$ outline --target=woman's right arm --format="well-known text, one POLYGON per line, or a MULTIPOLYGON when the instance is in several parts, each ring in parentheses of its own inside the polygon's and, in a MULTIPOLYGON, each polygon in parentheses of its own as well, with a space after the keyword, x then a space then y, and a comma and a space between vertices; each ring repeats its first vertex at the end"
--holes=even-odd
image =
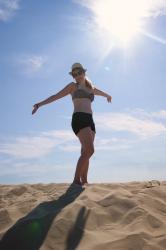
POLYGON ((51 96, 44 100, 40 102, 33 105, 34 109, 32 112, 32 114, 35 113, 38 108, 44 105, 48 104, 61 98, 69 94, 70 94, 73 89, 74 83, 72 82, 68 84, 63 88, 63 89, 56 94, 51 96))

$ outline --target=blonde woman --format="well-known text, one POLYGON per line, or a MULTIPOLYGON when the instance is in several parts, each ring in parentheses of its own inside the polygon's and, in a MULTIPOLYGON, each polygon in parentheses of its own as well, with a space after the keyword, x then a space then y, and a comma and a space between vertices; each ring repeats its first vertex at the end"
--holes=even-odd
POLYGON ((36 112, 39 107, 57 100, 69 94, 71 95, 74 107, 74 110, 72 115, 71 126, 75 134, 78 138, 81 144, 81 155, 78 160, 77 164, 74 178, 73 183, 80 185, 88 184, 87 175, 88 174, 89 162, 90 157, 94 154, 94 141, 96 132, 95 125, 93 118, 93 112, 91 106, 91 104, 94 99, 94 95, 98 95, 101 96, 106 97, 108 102, 111 102, 112 98, 110 95, 96 88, 88 79, 85 72, 88 71, 79 63, 74 63, 71 68, 71 70, 69 73, 75 81, 68 84, 60 91, 56 94, 51 96, 48 98, 40 102, 33 105, 33 109, 32 114, 36 112))

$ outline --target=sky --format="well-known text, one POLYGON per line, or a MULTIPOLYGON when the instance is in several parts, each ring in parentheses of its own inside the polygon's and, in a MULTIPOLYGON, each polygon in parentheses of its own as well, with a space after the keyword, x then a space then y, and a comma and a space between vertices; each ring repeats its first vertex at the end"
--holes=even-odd
POLYGON ((155 179, 160 180, 166 180, 166 104, 165 100, 166 86, 166 28, 166 2, 162 0, 98 0, 94 1, 90 0, 49 1, 39 0, 0 0, 0 115, 0 184, 43 183, 72 183, 74 176, 77 162, 80 156, 81 146, 71 127, 71 120, 74 106, 70 95, 43 106, 32 116, 33 105, 57 93, 73 80, 69 73, 72 64, 79 61, 87 70, 86 74, 97 88, 112 96, 112 103, 108 102, 106 97, 96 95, 92 103, 93 117, 96 129, 96 134, 94 142, 95 151, 89 162, 88 183, 143 181, 155 179))

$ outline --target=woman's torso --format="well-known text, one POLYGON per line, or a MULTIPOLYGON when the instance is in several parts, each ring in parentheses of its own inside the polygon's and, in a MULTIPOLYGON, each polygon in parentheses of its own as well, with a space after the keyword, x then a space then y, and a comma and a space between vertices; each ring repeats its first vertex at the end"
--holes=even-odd
POLYGON ((74 106, 74 110, 73 113, 78 112, 83 112, 90 113, 92 114, 93 112, 91 108, 91 103, 94 99, 94 96, 93 89, 91 89, 81 84, 75 83, 73 85, 73 89, 71 93, 70 92, 74 106))

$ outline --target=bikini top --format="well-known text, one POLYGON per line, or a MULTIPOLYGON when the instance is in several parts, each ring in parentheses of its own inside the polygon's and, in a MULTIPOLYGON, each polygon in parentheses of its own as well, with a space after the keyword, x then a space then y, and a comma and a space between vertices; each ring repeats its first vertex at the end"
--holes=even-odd
POLYGON ((72 99, 81 98, 89 98, 91 101, 91 103, 94 99, 94 95, 91 91, 91 93, 88 91, 86 90, 90 88, 87 88, 87 87, 80 84, 76 83, 77 87, 75 91, 71 93, 72 97, 72 99))

